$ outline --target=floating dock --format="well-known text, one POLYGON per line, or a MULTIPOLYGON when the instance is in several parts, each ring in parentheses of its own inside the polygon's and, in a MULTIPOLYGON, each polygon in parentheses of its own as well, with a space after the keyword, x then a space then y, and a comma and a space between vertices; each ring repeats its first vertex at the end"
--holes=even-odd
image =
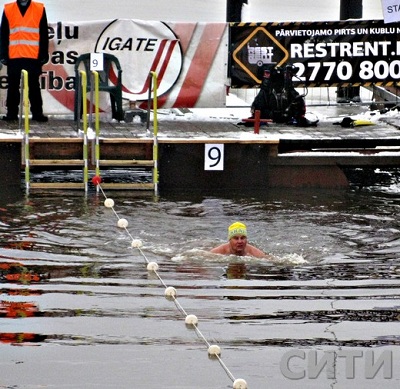
MULTIPOLYGON (((345 128, 333 124, 332 120, 321 120, 316 127, 300 127, 271 123, 266 126, 261 126, 259 134, 255 134, 253 128, 240 125, 237 121, 209 120, 205 121, 187 120, 163 120, 158 122, 157 153, 157 184, 160 191, 194 191, 198 192, 219 191, 267 190, 271 188, 343 188, 350 184, 345 170, 360 168, 395 168, 400 166, 400 120, 395 117, 387 117, 378 120, 372 125, 345 128), (206 169, 206 145, 212 145, 223 157, 222 167, 218 170, 206 169)), ((88 145, 87 168, 92 177, 95 173, 117 168, 127 172, 128 182, 114 182, 109 178, 103 184, 111 189, 154 190, 154 182, 129 182, 129 172, 133 169, 154 169, 154 138, 143 123, 134 121, 130 123, 101 122, 98 146, 88 131, 88 145)), ((84 168, 83 149, 84 137, 73 120, 50 118, 48 123, 31 123, 29 134, 29 163, 31 171, 50 169, 65 171, 84 168)), ((0 131, 0 156, 3 167, 1 180, 4 184, 17 185, 21 183, 21 173, 26 167, 24 134, 18 129, 18 123, 3 122, 0 131)), ((82 189, 82 183, 52 182, 48 183, 32 181, 31 188, 59 188, 82 189)))

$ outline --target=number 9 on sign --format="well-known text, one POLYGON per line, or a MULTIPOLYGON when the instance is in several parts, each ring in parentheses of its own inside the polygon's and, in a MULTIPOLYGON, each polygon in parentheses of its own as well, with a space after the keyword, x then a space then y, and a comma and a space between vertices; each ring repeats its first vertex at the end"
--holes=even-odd
POLYGON ((90 56, 90 70, 93 71, 103 71, 104 69, 104 57, 103 53, 91 53, 90 56))
POLYGON ((205 144, 205 170, 223 170, 224 168, 224 145, 222 144, 205 144))

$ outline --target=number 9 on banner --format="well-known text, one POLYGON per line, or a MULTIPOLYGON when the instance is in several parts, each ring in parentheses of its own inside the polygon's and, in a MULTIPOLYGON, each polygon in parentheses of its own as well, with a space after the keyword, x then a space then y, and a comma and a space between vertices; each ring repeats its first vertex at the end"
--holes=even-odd
POLYGON ((205 144, 205 170, 224 170, 224 145, 222 144, 205 144))

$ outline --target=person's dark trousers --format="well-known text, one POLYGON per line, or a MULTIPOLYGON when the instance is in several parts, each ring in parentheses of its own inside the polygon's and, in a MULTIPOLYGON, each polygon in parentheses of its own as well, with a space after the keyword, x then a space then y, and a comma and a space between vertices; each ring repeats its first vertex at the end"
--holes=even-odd
POLYGON ((13 59, 8 61, 7 70, 8 80, 7 101, 6 99, 7 112, 7 116, 11 118, 17 117, 19 112, 20 96, 20 90, 21 74, 22 70, 26 70, 28 74, 29 99, 31 107, 31 112, 33 117, 43 117, 43 104, 39 80, 42 70, 42 66, 38 60, 30 59, 13 59))
POLYGON ((241 22, 242 15, 242 11, 243 3, 247 3, 247 0, 227 0, 227 22, 241 22))

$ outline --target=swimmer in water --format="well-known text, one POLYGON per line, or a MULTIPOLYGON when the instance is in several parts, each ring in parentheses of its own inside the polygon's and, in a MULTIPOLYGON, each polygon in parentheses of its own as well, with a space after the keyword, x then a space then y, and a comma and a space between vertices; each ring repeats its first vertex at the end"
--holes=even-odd
POLYGON ((247 228, 245 224, 239 222, 235 222, 228 227, 228 242, 221 245, 210 250, 213 253, 225 255, 250 256, 267 259, 273 259, 272 256, 267 254, 255 247, 248 243, 247 236, 247 228))

